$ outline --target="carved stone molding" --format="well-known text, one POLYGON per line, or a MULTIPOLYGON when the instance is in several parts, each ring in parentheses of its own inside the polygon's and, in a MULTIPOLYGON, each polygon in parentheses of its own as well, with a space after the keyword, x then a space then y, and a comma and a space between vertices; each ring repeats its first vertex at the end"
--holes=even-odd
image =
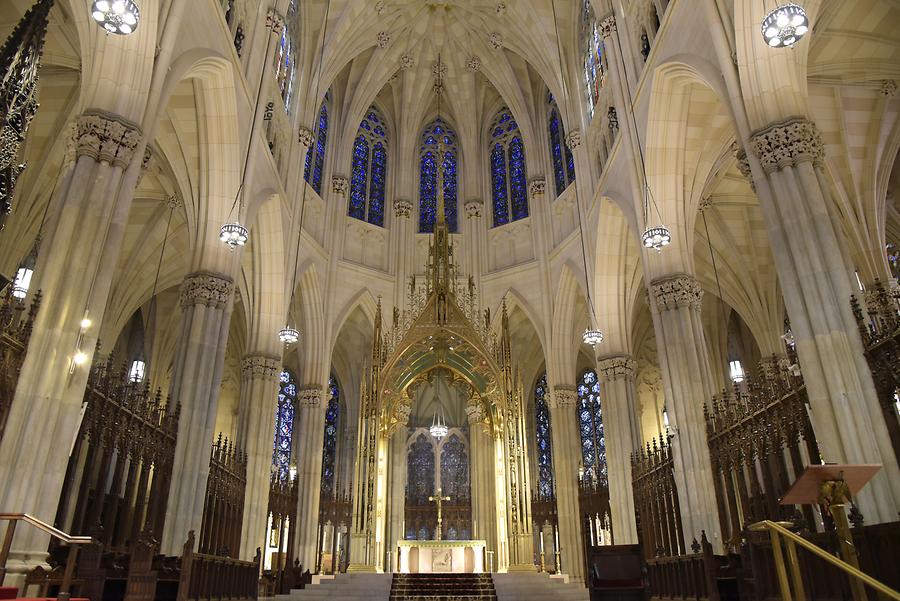
POLYGON ((581 145, 582 141, 582 136, 580 130, 573 130, 567 135, 566 139, 566 143, 569 148, 574 151, 577 147, 581 145))
POLYGON ((277 35, 281 34, 284 27, 284 17, 272 8, 267 12, 266 23, 267 27, 271 27, 273 33, 277 35))
POLYGON ((466 63, 466 67, 469 71, 474 72, 478 71, 481 67, 481 60, 479 56, 473 55, 466 63))
POLYGON ((184 308, 200 304, 221 309, 224 308, 230 298, 234 288, 233 280, 225 275, 208 272, 196 272, 186 276, 182 284, 180 294, 180 305, 184 308))
POLYGON ((484 413, 483 408, 479 401, 471 404, 466 405, 465 410, 468 422, 470 425, 482 422, 484 419, 484 413))
POLYGON ((177 195, 173 194, 167 196, 165 200, 166 207, 170 209, 175 209, 181 206, 181 201, 177 195))
POLYGON ((407 425, 411 414, 411 407, 409 404, 401 403, 396 408, 395 413, 395 417, 397 421, 400 425, 407 425))
POLYGON ((381 15, 385 12, 386 6, 386 2, 383 0, 378 0, 374 5, 375 12, 379 15, 381 15))
POLYGON ((601 19, 600 24, 601 37, 605 38, 611 36, 616 30, 616 22, 614 13, 611 13, 601 19))
POLYGON ((384 31, 377 32, 376 38, 378 47, 382 49, 386 48, 390 44, 391 36, 388 32, 384 31))
POLYGON ((820 132, 814 123, 803 117, 796 117, 772 125, 752 136, 751 144, 754 152, 759 158, 768 174, 807 161, 820 164, 824 158, 824 146, 820 132))
POLYGON ((598 361, 598 375, 602 381, 607 382, 623 379, 633 379, 637 365, 636 361, 629 355, 619 355, 602 358, 598 361))
POLYGON ((542 178, 531 180, 529 187, 529 191, 531 196, 542 195, 546 193, 546 180, 542 178))
POLYGON ((125 168, 131 163, 136 149, 142 137, 142 133, 138 126, 118 117, 108 114, 98 112, 84 113, 77 118, 74 139, 76 156, 90 156, 95 160, 109 163, 115 166, 125 168))
POLYGON ((701 285, 694 277, 684 274, 669 276, 655 280, 650 285, 650 293, 660 311, 684 307, 700 310, 703 293, 701 285))
POLYGON ((297 399, 300 406, 313 407, 321 407, 323 404, 323 397, 324 397, 322 389, 317 387, 306 387, 298 389, 297 395, 297 399))
POLYGON ((477 199, 473 199, 466 202, 464 208, 467 218, 477 218, 482 216, 483 206, 483 201, 477 199))
POLYGON ((490 34, 489 40, 490 44, 494 50, 500 50, 503 46, 503 39, 500 33, 494 32, 490 34))
POLYGON ((405 218, 409 218, 413 207, 412 203, 408 200, 399 199, 394 202, 393 208, 395 217, 399 218, 401 217, 405 218))
POLYGON ((898 86, 895 80, 883 80, 880 85, 880 89, 879 90, 882 95, 888 97, 893 97, 897 95, 898 90, 898 86))
POLYGON ((337 194, 342 195, 346 195, 349 188, 349 181, 346 177, 340 176, 332 176, 332 191, 337 194))
POLYGON ((506 4, 502 2, 499 2, 496 7, 496 13, 500 16, 502 16, 506 14, 508 8, 506 4))
POLYGON ((243 377, 248 379, 252 378, 269 379, 274 379, 278 377, 281 369, 281 361, 278 357, 261 354, 243 356, 241 367, 241 372, 243 377))
POLYGON ((754 184, 746 152, 735 142, 732 146, 732 150, 735 156, 737 162, 737 166, 740 172, 747 180, 755 191, 755 184, 754 184))
POLYGON ((578 395, 576 389, 572 387, 557 386, 553 388, 553 398, 556 405, 558 407, 574 406, 578 401, 578 395))
POLYGON ((412 68, 415 64, 415 60, 412 55, 408 54, 402 54, 399 60, 400 66, 402 70, 407 70, 412 68))
POLYGON ((299 143, 308 149, 311 147, 313 140, 313 132, 309 129, 301 126, 298 130, 298 139, 299 143))

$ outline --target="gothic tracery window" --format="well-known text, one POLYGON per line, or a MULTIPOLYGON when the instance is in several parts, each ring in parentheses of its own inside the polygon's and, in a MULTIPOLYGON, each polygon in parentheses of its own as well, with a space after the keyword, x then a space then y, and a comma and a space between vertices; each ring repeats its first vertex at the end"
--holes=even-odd
POLYGON ((468 456, 465 445, 456 434, 451 434, 441 446, 441 478, 442 494, 457 502, 460 497, 468 496, 468 456))
POLYGON ((407 503, 412 502, 421 505, 428 503, 428 497, 434 494, 435 451, 431 441, 425 434, 420 434, 410 447, 408 455, 407 503))
POLYGON ((496 227, 528 216, 525 151, 521 136, 516 122, 508 108, 504 107, 496 115, 491 125, 489 136, 491 180, 492 184, 493 216, 493 225, 496 227))
POLYGON ((286 22, 282 28, 280 41, 275 53, 275 74, 276 84, 280 91, 286 110, 289 110, 293 91, 295 71, 295 55, 294 46, 289 25, 286 22))
POLYGON ((549 144, 557 196, 561 194, 575 180, 574 157, 566 142, 566 135, 557 105, 552 95, 548 95, 549 104, 548 121, 549 144))
POLYGON ((329 388, 330 398, 327 405, 325 416, 325 425, 323 443, 321 496, 325 498, 333 498, 335 494, 335 482, 336 472, 338 427, 340 400, 340 388, 337 379, 332 375, 329 379, 329 388))
POLYGON ((546 399, 548 391, 546 372, 539 379, 535 388, 535 424, 537 448, 538 488, 538 494, 540 498, 549 498, 553 496, 552 442, 551 437, 550 414, 546 399))
POLYGON ((439 117, 424 130, 419 151, 420 171, 419 233, 433 233, 436 220, 437 200, 437 157, 439 141, 443 138, 444 146, 444 183, 445 217, 450 232, 457 232, 457 176, 458 154, 456 133, 439 117))
POLYGON ((323 101, 319 113, 317 126, 318 130, 316 138, 313 142, 313 147, 308 150, 305 163, 304 178, 313 188, 317 193, 321 195, 322 180, 327 138, 328 124, 328 111, 326 102, 323 101))
POLYGON ((590 115, 593 116, 599 99, 600 92, 606 80, 606 68, 604 64, 604 56, 605 50, 597 19, 590 0, 584 0, 584 4, 581 17, 581 48, 583 60, 584 81, 590 115))
POLYGON ((275 422, 275 434, 273 448, 273 471, 280 480, 285 480, 289 478, 291 461, 293 427, 297 390, 293 376, 287 370, 283 370, 280 375, 280 385, 276 409, 275 422))
POLYGON ((349 207, 348 214, 352 217, 380 226, 384 224, 384 208, 387 159, 387 139, 384 120, 375 108, 371 107, 360 124, 354 144, 353 151, 349 207))
POLYGON ((596 372, 590 369, 583 372, 577 388, 578 400, 578 418, 582 447, 582 458, 585 471, 585 477, 605 483, 607 476, 607 469, 600 392, 601 387, 596 372))

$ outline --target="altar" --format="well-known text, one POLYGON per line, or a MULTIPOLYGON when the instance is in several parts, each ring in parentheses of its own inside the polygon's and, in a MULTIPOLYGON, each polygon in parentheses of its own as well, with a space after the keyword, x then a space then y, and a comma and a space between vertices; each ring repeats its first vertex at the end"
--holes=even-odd
POLYGON ((398 573, 484 573, 486 541, 481 540, 459 540, 455 541, 445 540, 401 540, 397 542, 399 562, 398 573))

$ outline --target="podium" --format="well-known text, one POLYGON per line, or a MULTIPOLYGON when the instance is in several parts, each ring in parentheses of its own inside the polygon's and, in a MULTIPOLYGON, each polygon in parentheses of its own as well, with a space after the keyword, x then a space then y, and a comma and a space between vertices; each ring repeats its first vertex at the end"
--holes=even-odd
MULTIPOLYGON (((853 542, 845 505, 862 489, 883 466, 876 464, 824 464, 808 466, 779 502, 783 505, 808 504, 820 504, 826 506, 833 518, 840 546, 842 559, 855 568, 859 569, 858 557, 853 542)), ((862 583, 855 579, 850 579, 851 590, 855 601, 863 601, 867 599, 862 583)))

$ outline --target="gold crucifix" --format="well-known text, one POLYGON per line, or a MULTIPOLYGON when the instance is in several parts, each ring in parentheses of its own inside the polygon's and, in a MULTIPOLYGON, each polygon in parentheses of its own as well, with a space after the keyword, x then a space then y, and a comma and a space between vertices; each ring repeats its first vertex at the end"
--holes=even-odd
POLYGON ((437 496, 429 496, 429 502, 436 502, 437 506, 437 526, 436 539, 434 540, 441 541, 442 539, 442 501, 450 501, 450 496, 442 496, 442 490, 439 486, 437 490, 437 496))

